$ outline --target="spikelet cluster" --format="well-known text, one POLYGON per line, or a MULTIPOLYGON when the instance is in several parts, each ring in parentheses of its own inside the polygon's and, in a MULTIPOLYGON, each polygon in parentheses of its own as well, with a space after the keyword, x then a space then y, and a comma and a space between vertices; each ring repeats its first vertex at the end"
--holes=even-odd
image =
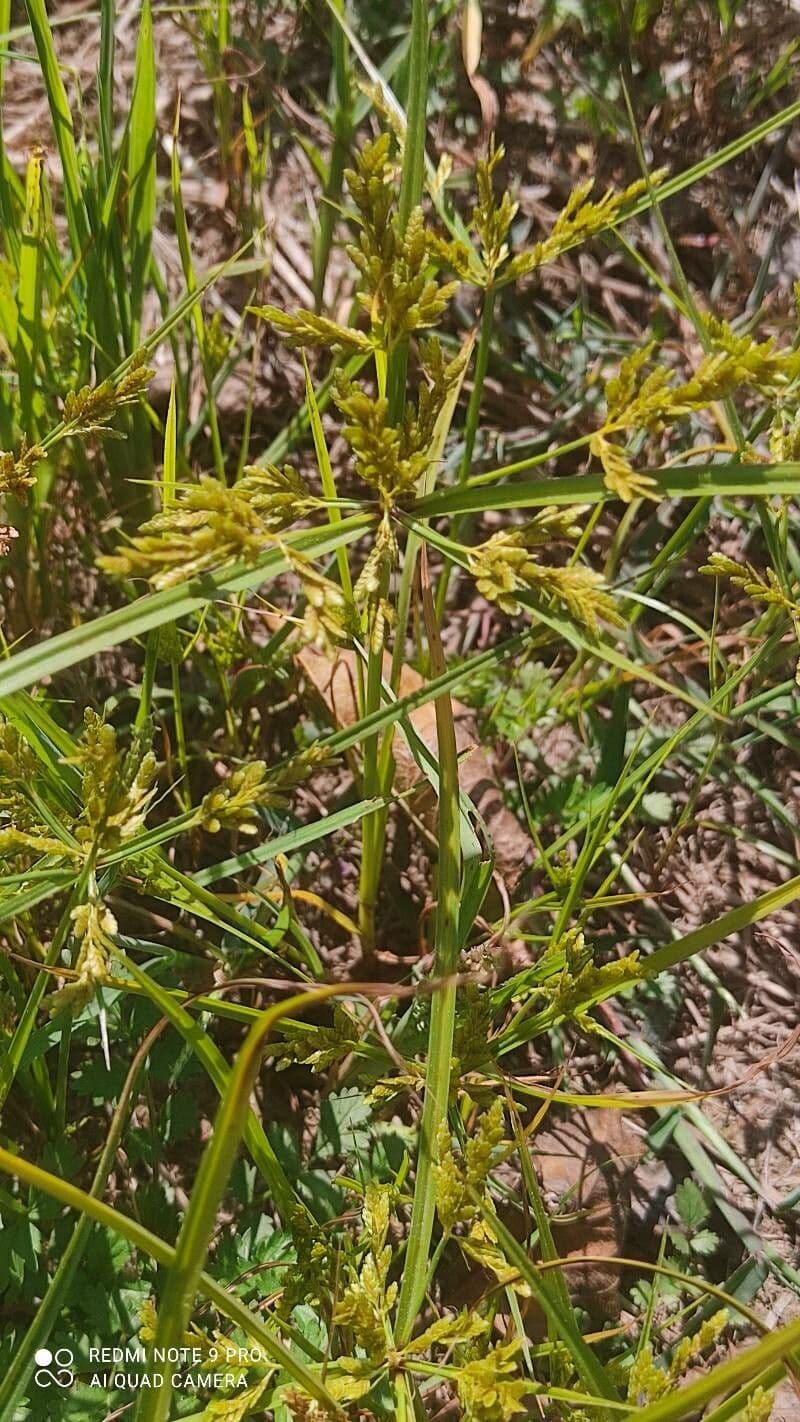
POLYGON ((758 1385, 753 1391, 749 1397, 741 1414, 741 1422, 769 1422, 775 1401, 775 1393, 758 1385))
POLYGON ((797 462, 800 458, 800 414, 796 413, 789 418, 784 410, 778 410, 770 430, 769 439, 769 447, 772 458, 775 462, 797 462))
POLYGON ((90 708, 86 710, 84 720, 84 734, 75 754, 66 762, 79 765, 82 773, 82 812, 73 832, 80 843, 87 847, 95 845, 107 853, 142 830, 149 807, 155 794, 158 765, 155 755, 145 746, 143 737, 135 737, 128 752, 118 746, 116 731, 90 708))
POLYGON ((305 603, 305 608, 300 630, 303 640, 315 647, 326 656, 333 657, 338 648, 349 645, 361 628, 355 605, 340 585, 325 577, 308 558, 283 544, 282 549, 289 565, 299 579, 305 603))
POLYGON ((539 1389, 531 1379, 520 1375, 518 1364, 521 1340, 517 1338, 510 1342, 492 1346, 483 1355, 460 1361, 455 1378, 455 1385, 462 1411, 463 1422, 506 1422, 513 1417, 529 1412, 524 1398, 539 1389))
POLYGON ((447 361, 438 341, 433 338, 421 342, 420 357, 422 376, 416 405, 408 401, 399 425, 389 423, 388 400, 384 397, 371 395, 361 386, 340 373, 336 379, 334 399, 345 420, 343 432, 353 452, 357 475, 379 494, 383 507, 389 509, 394 502, 414 492, 419 481, 430 465, 432 444, 437 424, 449 396, 463 373, 463 354, 447 361))
POLYGON ((302 309, 290 314, 271 304, 249 307, 250 313, 270 322, 292 348, 316 348, 327 349, 333 354, 352 354, 373 349, 374 343, 371 338, 357 328, 345 327, 336 322, 317 313, 302 309))
POLYGON ((697 1332, 681 1339, 673 1351, 670 1361, 660 1366, 656 1363, 652 1349, 649 1344, 640 1348, 630 1371, 628 1386, 628 1400, 635 1405, 643 1405, 656 1400, 675 1388, 691 1363, 697 1359, 718 1340, 728 1323, 729 1317, 726 1309, 721 1309, 702 1323, 697 1332))
POLYGON ((389 1314, 397 1296, 397 1284, 389 1281, 392 1252, 387 1240, 392 1198, 391 1188, 372 1180, 366 1185, 362 1215, 361 1244, 364 1250, 359 1264, 351 1260, 347 1266, 347 1282, 334 1311, 334 1321, 351 1329, 357 1344, 371 1358, 382 1358, 386 1351, 389 1314))
POLYGON ((503 1102, 498 1096, 488 1110, 480 1115, 475 1132, 466 1142, 463 1154, 454 1150, 447 1125, 441 1127, 438 1143, 438 1163, 433 1170, 436 1188, 437 1211, 442 1228, 449 1234, 459 1225, 472 1223, 479 1213, 473 1196, 484 1194, 490 1172, 501 1158, 505 1147, 503 1102))
POLYGON ((623 219, 627 210, 652 186, 657 186, 665 175, 664 170, 657 170, 648 180, 638 179, 621 192, 607 191, 597 202, 591 199, 595 179, 589 179, 573 190, 548 235, 529 249, 520 253, 509 263, 504 275, 508 281, 514 281, 555 260, 564 253, 599 233, 615 226, 623 219))
POLYGON ((99 557, 98 564, 103 570, 117 577, 144 577, 156 588, 164 588, 237 560, 247 561, 259 555, 273 541, 274 535, 319 507, 319 500, 310 495, 299 475, 291 467, 250 466, 233 487, 204 474, 196 485, 180 487, 174 503, 146 522, 134 537, 114 554, 99 557))
POLYGON ((255 834, 258 828, 258 809, 282 809, 287 805, 287 796, 325 761, 325 752, 317 747, 311 747, 280 767, 268 768, 262 760, 252 761, 235 770, 217 787, 205 795, 199 808, 197 822, 210 833, 218 833, 224 829, 231 829, 247 834, 255 834))
POLYGON ((762 575, 751 563, 740 563, 728 556, 718 552, 710 554, 709 563, 701 568, 700 572, 719 577, 726 577, 732 583, 740 588, 753 600, 780 607, 794 620, 800 619, 800 603, 786 592, 774 570, 769 566, 762 575))
POLYGON ((456 283, 439 283, 434 271, 435 241, 425 223, 421 208, 414 209, 404 227, 397 212, 397 175, 391 156, 392 135, 383 132, 376 140, 366 142, 357 157, 355 168, 346 170, 345 179, 353 204, 359 239, 348 247, 348 252, 361 277, 359 300, 369 320, 369 333, 350 328, 305 309, 287 314, 270 305, 250 308, 254 314, 270 321, 291 346, 325 348, 336 354, 368 351, 378 346, 388 351, 412 332, 437 325, 456 289, 456 283))
POLYGON ((433 273, 434 244, 420 208, 415 208, 403 230, 396 208, 397 177, 390 156, 391 136, 384 132, 373 142, 367 142, 358 156, 355 168, 346 170, 345 178, 358 220, 358 241, 349 247, 348 251, 363 280, 360 299, 381 344, 388 349, 410 332, 437 325, 457 287, 452 282, 440 285, 433 273))
POLYGON ((52 828, 42 823, 42 816, 32 797, 38 769, 36 757, 15 726, 7 722, 0 722, 0 859, 21 856, 25 862, 32 856, 49 855, 79 857, 79 852, 55 835, 52 828))
POLYGON ((140 350, 135 355, 124 374, 115 380, 110 378, 95 386, 88 385, 66 395, 64 402, 64 422, 67 427, 65 433, 84 435, 102 431, 108 432, 108 424, 118 410, 134 403, 145 393, 154 373, 146 364, 146 352, 140 350))
MULTIPOLYGON (((779 608, 790 620, 796 638, 800 643, 800 598, 788 592, 773 569, 768 566, 762 575, 751 563, 739 563, 729 556, 716 552, 710 555, 709 563, 699 570, 709 575, 726 578, 755 602, 779 608)), ((797 662, 796 679, 800 685, 800 661, 797 662)))
POLYGON ((640 975, 639 954, 636 950, 629 954, 600 965, 595 963, 593 950, 586 942, 583 932, 577 929, 569 929, 548 951, 554 955, 563 955, 563 966, 559 972, 535 989, 535 995, 545 997, 552 1018, 573 1020, 584 1032, 591 1033, 595 1026, 588 1014, 588 1009, 599 996, 607 996, 617 987, 629 982, 640 975))
POLYGON ((116 731, 90 708, 84 715, 84 732, 72 755, 64 760, 81 768, 80 810, 69 815, 60 804, 56 811, 49 810, 36 785, 40 768, 36 757, 14 726, 0 723, 0 857, 11 855, 46 855, 68 860, 100 859, 142 831, 155 793, 158 762, 146 743, 145 731, 135 734, 128 750, 118 747, 116 731))
POLYGON ((107 979, 108 958, 117 931, 117 923, 114 916, 102 901, 91 900, 72 909, 73 933, 80 946, 75 965, 76 977, 49 996, 48 1007, 52 1016, 65 1008, 77 1014, 91 999, 95 992, 107 979))
POLYGON ((532 595, 545 605, 554 604, 564 608, 574 620, 596 635, 601 620, 619 624, 620 620, 612 599, 604 589, 600 576, 582 565, 550 566, 542 563, 534 551, 550 541, 576 539, 581 531, 574 521, 577 510, 566 512, 549 506, 527 524, 519 528, 501 531, 468 551, 468 565, 480 593, 510 615, 516 615, 521 609, 520 595, 532 595))
POLYGON ((607 487, 625 502, 637 497, 652 495, 655 481, 635 471, 625 450, 612 436, 638 431, 659 434, 677 421, 728 398, 743 389, 751 389, 766 399, 783 399, 800 377, 800 351, 777 349, 772 338, 759 343, 749 334, 737 335, 727 322, 706 318, 708 350, 689 381, 676 380, 673 372, 661 364, 647 370, 654 347, 653 341, 631 353, 621 363, 618 373, 605 386, 607 411, 603 427, 593 437, 590 448, 603 467, 607 487))
MULTIPOLYGON (((464 282, 484 288, 513 282, 552 262, 572 248, 619 223, 649 185, 643 180, 638 180, 621 192, 607 191, 597 202, 590 199, 595 180, 590 179, 574 189, 547 236, 512 256, 510 243, 511 229, 519 207, 506 190, 498 199, 494 186, 495 174, 505 155, 502 145, 493 145, 486 156, 478 161, 476 172, 477 199, 470 224, 473 245, 457 240, 436 242, 436 252, 442 264, 451 267, 464 282)), ((664 176, 660 170, 650 180, 656 186, 664 176)))
POLYGON ((27 439, 23 436, 17 453, 0 451, 0 495, 10 494, 18 497, 23 497, 27 489, 35 482, 37 465, 46 453, 40 445, 28 443, 27 439))
POLYGON ((312 1026, 283 1022, 281 1029, 284 1040, 272 1049, 277 1070, 282 1070, 294 1063, 301 1063, 312 1067, 319 1072, 344 1059, 357 1049, 360 1038, 358 1023, 341 1004, 335 1003, 332 1026, 312 1026))

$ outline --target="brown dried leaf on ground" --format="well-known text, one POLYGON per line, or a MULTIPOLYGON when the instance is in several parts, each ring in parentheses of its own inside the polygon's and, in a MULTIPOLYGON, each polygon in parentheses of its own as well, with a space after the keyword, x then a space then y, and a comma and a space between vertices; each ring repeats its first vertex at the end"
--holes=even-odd
POLYGON ((551 1217, 554 1244, 560 1257, 572 1260, 587 1259, 587 1263, 564 1270, 569 1293, 595 1318, 612 1317, 618 1309, 617 1288, 620 1266, 597 1261, 589 1256, 617 1257, 624 1253, 631 1208, 629 1180, 641 1154, 641 1139, 626 1122, 621 1113, 613 1109, 577 1112, 537 1133, 533 1141, 533 1155, 551 1217))
MULTIPOLYGON (((485 824, 494 848, 496 870, 509 889, 514 887, 530 857, 530 841, 513 814, 504 805, 501 790, 488 757, 480 747, 479 731, 473 712, 462 703, 453 700, 457 744, 460 754, 460 781, 462 789, 473 801, 485 824)), ((295 659, 302 671, 309 689, 323 705, 326 715, 337 728, 352 725, 357 719, 356 697, 355 654, 343 651, 333 662, 307 647, 295 653, 295 659)), ((395 791, 402 793, 419 783, 421 773, 405 739, 395 730, 393 750, 395 761, 395 791)), ((435 755, 437 746, 434 703, 429 702, 412 712, 409 719, 414 731, 435 755)), ((427 787, 421 787, 415 809, 431 831, 435 831, 435 800, 427 787)), ((418 691, 424 684, 423 677, 406 665, 401 672, 399 693, 402 697, 418 691)), ((388 679, 390 662, 387 657, 384 670, 388 679)))

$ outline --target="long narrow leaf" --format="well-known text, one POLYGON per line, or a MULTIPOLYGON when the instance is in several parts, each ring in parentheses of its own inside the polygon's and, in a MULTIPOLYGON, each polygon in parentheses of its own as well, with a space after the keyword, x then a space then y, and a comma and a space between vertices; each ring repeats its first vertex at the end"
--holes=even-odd
POLYGON ((70 103, 62 80, 44 0, 26 0, 26 7, 43 75, 61 163, 68 223, 74 258, 80 259, 89 238, 89 229, 85 204, 83 199, 79 163, 70 103))
POLYGON ((334 812, 322 819, 300 826, 257 847, 210 866, 193 876, 198 885, 205 886, 237 874, 250 867, 270 862, 280 855, 288 855, 342 829, 358 822, 377 808, 381 802, 375 799, 368 799, 334 812))
MULTIPOLYGON (((615 495, 605 485, 602 474, 585 474, 520 481, 498 487, 493 481, 509 473, 510 469, 500 469, 478 477, 456 488, 440 490, 416 502, 413 508, 414 516, 427 518, 492 510, 571 504, 591 504, 613 499, 615 495)), ((655 492, 664 497, 697 498, 715 495, 734 497, 745 496, 790 495, 800 493, 800 463, 787 462, 773 465, 703 464, 646 471, 655 482, 655 492)), ((514 471, 525 464, 511 466, 514 471)))
MULTIPOLYGON (((132 604, 65 632, 48 641, 18 653, 0 665, 0 697, 34 684, 44 675, 52 675, 145 632, 190 614, 216 598, 254 587, 286 570, 283 553, 271 549, 251 565, 237 564, 166 590, 144 596, 132 604)), ((343 521, 336 530, 307 530, 286 540, 302 552, 321 555, 358 538, 372 523, 370 515, 357 515, 343 521)))
POLYGON ((41 338, 41 298, 43 259, 44 191, 43 154, 35 152, 29 160, 26 178, 26 206, 23 224, 19 271, 17 337, 15 356, 19 384, 21 426, 28 431, 30 437, 34 436, 34 379, 41 338))
POLYGON ((137 346, 148 261, 149 262, 156 207, 156 74, 151 7, 150 0, 142 0, 137 43, 129 135, 128 220, 130 251, 130 303, 132 318, 132 344, 137 346))

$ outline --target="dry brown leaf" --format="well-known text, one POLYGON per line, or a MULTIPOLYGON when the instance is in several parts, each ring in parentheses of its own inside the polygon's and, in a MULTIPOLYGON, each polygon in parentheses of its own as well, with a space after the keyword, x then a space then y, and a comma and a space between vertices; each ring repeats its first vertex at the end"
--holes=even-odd
MULTIPOLYGON (((551 1215, 553 1241, 560 1258, 578 1260, 588 1256, 621 1256, 624 1252, 625 1235, 630 1214, 629 1176, 641 1153, 641 1142, 617 1110, 602 1109, 574 1113, 535 1135, 531 1151, 551 1215)), ((565 1279, 571 1296, 595 1318, 613 1317, 617 1303, 618 1264, 604 1264, 594 1257, 581 1266, 565 1269, 565 1279)))

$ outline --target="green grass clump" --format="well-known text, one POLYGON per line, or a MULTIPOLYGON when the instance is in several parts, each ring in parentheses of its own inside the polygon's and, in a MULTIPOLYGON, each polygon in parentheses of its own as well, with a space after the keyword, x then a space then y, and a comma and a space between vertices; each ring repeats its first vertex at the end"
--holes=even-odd
MULTIPOLYGON (((0 383, 0 552, 7 570, 0 672, 0 1194, 1 1422, 41 1417, 52 1404, 42 1357, 75 1375, 58 1395, 65 1422, 132 1413, 139 1421, 460 1417, 479 1422, 519 1417, 767 1422, 775 1387, 799 1368, 800 1323, 768 1329, 757 1308, 766 1275, 798 1293, 800 1274, 732 1200, 722 1166, 779 1220, 794 1204, 775 1201, 704 1110, 704 1094, 675 1076, 672 1034, 696 983, 708 1024, 704 1073, 722 1017, 742 1010, 707 950, 786 910, 800 895, 800 869, 784 787, 750 768, 764 745, 796 750, 800 559, 794 537, 800 395, 797 312, 716 315, 682 269, 663 204, 785 127, 799 106, 776 110, 683 172, 648 171, 634 118, 631 63, 614 80, 629 117, 630 182, 577 181, 548 230, 527 232, 500 141, 487 135, 467 176, 430 162, 431 110, 446 111, 453 64, 437 41, 455 8, 414 2, 373 62, 347 5, 331 0, 314 44, 323 46, 329 151, 292 135, 319 188, 309 228, 309 305, 264 301, 265 199, 274 124, 296 123, 298 105, 234 76, 234 58, 259 49, 246 15, 223 3, 180 17, 211 86, 212 153, 235 198, 239 246, 221 266, 196 272, 176 116, 163 175, 157 129, 159 11, 142 4, 128 92, 116 90, 115 5, 99 6, 95 95, 77 126, 53 23, 37 0, 18 30, 1 4, 0 82, 20 54, 35 64, 50 111, 60 176, 52 185, 39 148, 21 169, 0 138, 0 343, 11 377, 0 383), (638 1239, 596 1239, 581 1180, 550 1189, 544 1143, 553 1122, 603 1131, 614 1112, 645 1122, 635 1153, 667 1160, 674 1186, 638 1239), (720 831, 755 848, 766 871, 747 894, 685 931, 661 903, 660 872, 701 824, 704 792, 736 786, 751 797, 760 828, 725 822, 720 831), (600 323, 588 304, 558 310, 547 281, 586 244, 624 255, 657 315, 641 344, 600 323), (524 346, 546 350, 554 418, 536 448, 504 426, 505 463, 487 410, 499 382, 532 378, 524 346), (293 371, 304 399, 268 442, 256 428, 253 388, 265 345, 293 371), (226 426, 221 392, 244 361, 252 377, 237 437, 226 426), (173 235, 184 291, 177 297, 152 238, 159 223, 173 235), (98 1348, 132 1348, 122 1378, 100 1367, 98 1348), (645 215, 661 238, 659 273, 636 234, 645 215), (548 764, 541 746, 553 729, 567 737, 564 764, 548 764), (173 364, 162 409, 152 379, 167 350, 173 364), (739 553, 711 546, 718 526, 741 535, 739 553), (606 1270, 587 1296, 574 1275, 595 1263, 606 1270), (575 1224, 590 1231, 582 1252, 561 1246, 575 1224)), ((612 1145, 595 1173, 610 1217, 623 1193, 624 1151, 612 1145)), ((460 7, 470 82, 481 64, 482 6, 460 7)), ((559 32, 558 5, 546 7, 532 49, 559 32)), ((629 44, 651 24, 647 5, 630 19, 629 44)), ((780 75, 756 92, 772 103, 780 75)))

